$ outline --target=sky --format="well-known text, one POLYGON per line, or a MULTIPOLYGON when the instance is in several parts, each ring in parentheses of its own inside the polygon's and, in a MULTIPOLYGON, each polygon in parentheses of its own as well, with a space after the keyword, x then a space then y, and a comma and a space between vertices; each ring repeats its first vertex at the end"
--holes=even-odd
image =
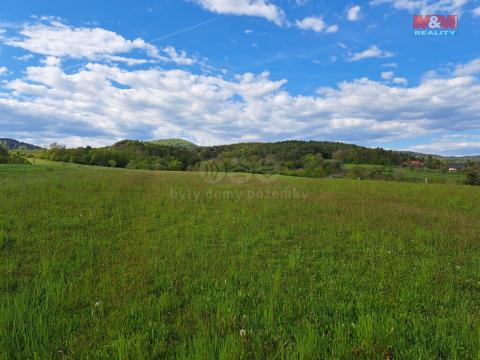
POLYGON ((339 141, 374 147, 449 155, 480 155, 480 0, 378 0, 356 1, 330 0, 146 0, 126 1, 2 0, 0 11, 0 135, 40 145, 56 142, 68 146, 106 146, 123 139, 144 140, 182 138, 200 145, 261 141, 304 140, 339 141), (459 15, 459 30, 456 36, 432 37, 413 36, 412 15, 459 15))

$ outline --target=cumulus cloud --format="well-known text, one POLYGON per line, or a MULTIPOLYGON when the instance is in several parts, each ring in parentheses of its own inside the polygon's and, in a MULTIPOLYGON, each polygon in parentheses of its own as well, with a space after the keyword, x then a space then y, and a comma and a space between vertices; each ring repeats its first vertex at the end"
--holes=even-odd
POLYGON ((308 17, 301 20, 297 20, 296 22, 296 26, 301 29, 306 30, 311 30, 316 32, 320 32, 333 33, 338 31, 338 27, 339 26, 335 25, 328 26, 325 22, 322 17, 308 17))
POLYGON ((363 51, 356 53, 350 54, 348 61, 353 62, 358 61, 369 58, 388 58, 393 57, 394 54, 390 52, 382 50, 375 45, 363 51))
POLYGON ((393 71, 386 71, 381 73, 381 78, 386 81, 389 82, 399 85, 407 85, 408 83, 407 79, 406 79, 402 77, 396 77, 393 71))
POLYGON ((353 5, 347 9, 347 19, 350 21, 356 21, 360 19, 360 15, 361 7, 357 5, 353 5))
POLYGON ((172 46, 168 46, 163 49, 163 50, 169 57, 169 59, 177 64, 184 65, 191 65, 193 64, 197 61, 187 56, 186 52, 183 51, 179 52, 173 47, 172 46))
POLYGON ((394 84, 406 86, 408 84, 408 80, 406 78, 400 77, 394 77, 392 80, 394 84))
POLYGON ((473 75, 479 73, 480 73, 480 59, 475 59, 465 64, 461 64, 456 66, 454 72, 456 76, 464 76, 473 75))
POLYGON ((285 14, 282 9, 266 0, 193 0, 207 10, 217 13, 222 14, 243 15, 247 16, 262 17, 280 26, 285 24, 286 20, 285 14))
MULTIPOLYGON (((341 83, 336 87, 320 88, 316 94, 309 96, 293 96, 284 89, 286 80, 271 80, 269 74, 241 74, 229 79, 222 76, 197 74, 184 70, 168 70, 157 68, 138 70, 128 70, 105 64, 91 64, 73 73, 66 74, 52 58, 46 64, 27 68, 25 77, 12 80, 3 85, 8 94, 0 93, 0 128, 8 129, 8 136, 33 139, 38 143, 47 141, 72 142, 67 145, 102 145, 125 138, 151 139, 155 138, 182 137, 204 145, 253 140, 274 140, 296 138, 327 139, 361 143, 380 143, 435 133, 480 130, 480 85, 475 77, 456 77, 445 79, 425 79, 416 87, 397 87, 364 78, 341 83)), ((394 80, 396 76, 388 74, 386 78, 394 80)))
POLYGON ((480 135, 457 134, 455 135, 445 135, 438 138, 434 138, 430 143, 413 146, 411 149, 415 151, 450 156, 455 156, 476 155, 480 154, 480 135))
POLYGON ((20 61, 28 61, 34 58, 34 55, 32 54, 25 54, 27 55, 17 56, 13 58, 20 61))
POLYGON ((381 75, 382 79, 385 80, 389 80, 393 79, 394 75, 394 72, 390 71, 386 71, 388 72, 382 72, 381 75))
POLYGON ((369 2, 371 6, 374 6, 382 4, 390 4, 396 9, 401 10, 405 10, 409 11, 413 13, 418 12, 422 14, 440 14, 442 13, 459 14, 461 13, 464 6, 472 0, 401 0, 373 0, 369 2))
MULTIPOLYGON (((0 126, 6 136, 25 139, 35 143, 61 142, 71 146, 88 145, 105 145, 124 138, 145 139, 176 137, 185 138, 204 145, 253 140, 269 141, 295 138, 333 140, 366 144, 381 144, 402 139, 461 132, 480 132, 480 84, 475 74, 479 71, 477 60, 457 66, 447 78, 423 77, 417 86, 407 86, 407 80, 396 76, 394 71, 383 71, 381 82, 364 78, 343 82, 334 87, 319 88, 313 95, 293 95, 285 89, 286 79, 273 80, 268 72, 257 74, 248 73, 229 76, 187 68, 165 69, 154 66, 140 68, 122 68, 112 62, 129 61, 121 52, 94 51, 89 56, 94 56, 86 66, 67 72, 61 67, 65 59, 83 55, 74 47, 73 56, 59 50, 63 45, 56 44, 43 50, 31 45, 43 59, 37 66, 26 67, 21 76, 0 83, 0 126)), ((164 48, 158 53, 179 63, 189 63, 187 55, 172 48, 164 48)), ((357 60, 370 57, 388 57, 392 54, 374 47, 350 56, 357 60)), ((476 140, 467 140, 462 142, 473 144, 476 140)))
MULTIPOLYGON (((26 24, 17 37, 1 37, 0 41, 7 45, 23 49, 33 53, 50 57, 94 61, 107 60, 113 62, 120 62, 132 65, 151 63, 158 61, 175 63, 181 65, 192 65, 197 59, 189 58, 185 52, 178 52, 172 47, 167 47, 160 49, 140 38, 129 40, 114 32, 100 28, 72 27, 54 19, 46 18, 34 24, 26 24), (147 59, 120 56, 136 50, 144 51, 147 59)), ((26 60, 31 59, 31 53, 22 58, 26 60)))
POLYGON ((128 40, 113 32, 100 28, 73 28, 58 21, 55 20, 47 22, 43 22, 31 25, 26 25, 20 32, 20 37, 4 39, 4 43, 10 46, 21 48, 36 54, 59 57, 68 57, 74 59, 80 59, 97 60, 103 56, 109 54, 127 53, 137 49, 144 50, 152 56, 158 56, 158 51, 155 46, 148 44, 142 39, 128 40))
POLYGON ((61 59, 53 56, 49 56, 41 61, 42 63, 43 64, 49 66, 57 66, 57 67, 61 65, 61 59))
POLYGON ((478 7, 472 10, 473 13, 475 15, 473 16, 480 17, 480 7, 478 7))
POLYGON ((9 70, 5 67, 1 66, 0 69, 0 76, 6 74, 8 71, 9 70))

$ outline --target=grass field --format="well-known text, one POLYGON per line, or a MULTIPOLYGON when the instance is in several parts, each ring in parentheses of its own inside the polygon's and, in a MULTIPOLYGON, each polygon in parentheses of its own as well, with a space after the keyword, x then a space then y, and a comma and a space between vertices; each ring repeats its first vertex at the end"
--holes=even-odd
POLYGON ((194 173, 167 173, 39 164, 26 167, 0 165, 0 359, 148 359, 171 358, 217 359, 451 359, 480 359, 480 189, 466 186, 319 179, 281 178, 267 184, 255 177, 240 185, 233 174, 217 184, 210 184, 194 173))
POLYGON ((356 167, 360 167, 369 170, 379 170, 382 175, 391 175, 396 174, 403 181, 409 182, 424 183, 426 179, 428 183, 451 184, 462 184, 465 182, 466 174, 462 172, 453 173, 440 170, 424 168, 406 168, 398 166, 387 166, 364 164, 356 165, 358 164, 345 164, 345 169, 351 169, 356 167))

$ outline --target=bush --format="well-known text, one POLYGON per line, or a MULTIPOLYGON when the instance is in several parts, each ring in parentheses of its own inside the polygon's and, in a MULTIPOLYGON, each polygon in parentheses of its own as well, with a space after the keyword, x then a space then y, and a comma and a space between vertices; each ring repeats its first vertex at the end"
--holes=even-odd
POLYGON ((30 163, 25 157, 18 153, 13 153, 15 154, 10 154, 9 164, 10 164, 29 165, 30 163))
POLYGON ((467 172, 467 177, 465 181, 465 184, 475 186, 480 186, 480 169, 478 168, 470 168, 467 172))
POLYGON ((5 147, 1 146, 0 147, 0 164, 8 164, 10 158, 8 150, 5 147))
POLYGON ((4 147, 0 147, 0 164, 15 164, 26 165, 30 164, 26 158, 19 153, 9 153, 9 151, 4 147))

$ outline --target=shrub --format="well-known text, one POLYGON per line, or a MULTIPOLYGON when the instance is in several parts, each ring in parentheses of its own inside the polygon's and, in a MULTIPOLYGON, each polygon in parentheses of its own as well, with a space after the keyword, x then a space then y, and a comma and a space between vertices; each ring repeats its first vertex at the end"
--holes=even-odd
POLYGON ((4 147, 0 147, 0 164, 15 164, 26 165, 30 164, 26 158, 24 156, 17 152, 18 153, 9 153, 9 151, 4 147))
POLYGON ((465 184, 475 186, 480 186, 480 169, 478 168, 470 168, 467 172, 467 176, 465 182, 465 184))
POLYGON ((8 150, 5 147, 1 146, 0 147, 0 164, 8 164, 10 158, 8 150))

